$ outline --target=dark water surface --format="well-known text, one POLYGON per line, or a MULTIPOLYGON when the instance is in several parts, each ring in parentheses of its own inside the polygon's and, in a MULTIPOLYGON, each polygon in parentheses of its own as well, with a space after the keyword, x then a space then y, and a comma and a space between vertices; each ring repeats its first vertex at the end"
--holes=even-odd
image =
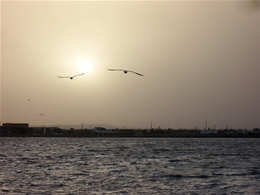
POLYGON ((260 194, 260 139, 234 138, 165 138, 0 138, 0 194, 124 194, 238 194, 260 194))

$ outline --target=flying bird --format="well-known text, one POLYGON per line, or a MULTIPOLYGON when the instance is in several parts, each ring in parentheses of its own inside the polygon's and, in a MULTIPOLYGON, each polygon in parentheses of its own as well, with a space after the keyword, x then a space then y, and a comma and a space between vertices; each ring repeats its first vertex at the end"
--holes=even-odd
POLYGON ((129 72, 136 74, 140 76, 144 76, 144 75, 130 70, 118 69, 107 69, 110 71, 122 71, 126 74, 129 72))
POLYGON ((72 80, 74 77, 84 75, 86 73, 81 73, 83 74, 80 74, 72 76, 63 76, 65 77, 58 76, 58 78, 70 78, 72 80))
POLYGON ((45 115, 43 114, 39 114, 39 116, 44 116, 45 118, 45 115))

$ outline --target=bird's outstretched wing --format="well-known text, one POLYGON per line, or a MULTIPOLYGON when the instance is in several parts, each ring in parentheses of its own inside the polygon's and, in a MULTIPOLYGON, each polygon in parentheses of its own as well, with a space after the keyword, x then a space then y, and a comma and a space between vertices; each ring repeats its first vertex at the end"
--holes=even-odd
POLYGON ((144 76, 144 75, 133 71, 129 71, 127 72, 131 72, 140 76, 144 76))
POLYGON ((74 77, 84 75, 86 73, 82 73, 77 75, 71 76, 74 77))
POLYGON ((107 69, 110 71, 123 71, 125 73, 131 72, 140 76, 144 76, 144 75, 133 71, 121 69, 107 69))
POLYGON ((43 114, 39 114, 39 116, 46 116, 43 114))
POLYGON ((78 74, 73 76, 58 76, 58 78, 70 78, 71 79, 77 76, 80 76, 86 74, 84 73, 80 73, 82 74, 78 74))
POLYGON ((58 76, 58 78, 71 78, 68 76, 58 76))
POLYGON ((110 71, 125 71, 122 69, 107 69, 110 71))

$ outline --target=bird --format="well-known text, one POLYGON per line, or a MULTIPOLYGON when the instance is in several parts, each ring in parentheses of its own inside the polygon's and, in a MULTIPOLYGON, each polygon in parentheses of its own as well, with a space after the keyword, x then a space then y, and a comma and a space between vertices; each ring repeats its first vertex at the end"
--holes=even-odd
POLYGON ((29 99, 27 99, 27 101, 32 101, 29 99))
POLYGON ((140 76, 144 76, 144 75, 130 70, 118 69, 107 69, 110 71, 122 71, 126 74, 129 72, 136 74, 140 76))
POLYGON ((71 76, 67 76, 61 77, 63 76, 58 76, 58 78, 70 78, 72 80, 74 77, 84 75, 86 73, 82 73, 77 75, 71 76))
POLYGON ((45 115, 43 114, 39 114, 39 116, 44 116, 45 118, 45 115))

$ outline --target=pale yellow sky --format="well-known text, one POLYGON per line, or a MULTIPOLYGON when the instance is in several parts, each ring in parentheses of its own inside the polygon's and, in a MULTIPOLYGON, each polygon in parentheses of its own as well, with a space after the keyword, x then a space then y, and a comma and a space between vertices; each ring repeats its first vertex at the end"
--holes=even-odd
POLYGON ((151 120, 154 128, 203 128, 206 120, 209 127, 224 128, 253 128, 260 127, 260 26, 260 8, 254 7, 247 1, 166 1, 140 2, 102 1, 98 2, 86 1, 75 2, 71 1, 62 2, 56 1, 1 1, 1 122, 25 122, 33 126, 38 125, 89 124, 107 124, 118 127, 150 128, 151 120), (108 68, 128 69, 144 74, 144 77, 129 73, 117 72, 109 72, 108 68), (72 80, 58 78, 58 76, 71 76, 84 72, 86 73, 72 80), (45 117, 38 115, 44 113, 45 117))

